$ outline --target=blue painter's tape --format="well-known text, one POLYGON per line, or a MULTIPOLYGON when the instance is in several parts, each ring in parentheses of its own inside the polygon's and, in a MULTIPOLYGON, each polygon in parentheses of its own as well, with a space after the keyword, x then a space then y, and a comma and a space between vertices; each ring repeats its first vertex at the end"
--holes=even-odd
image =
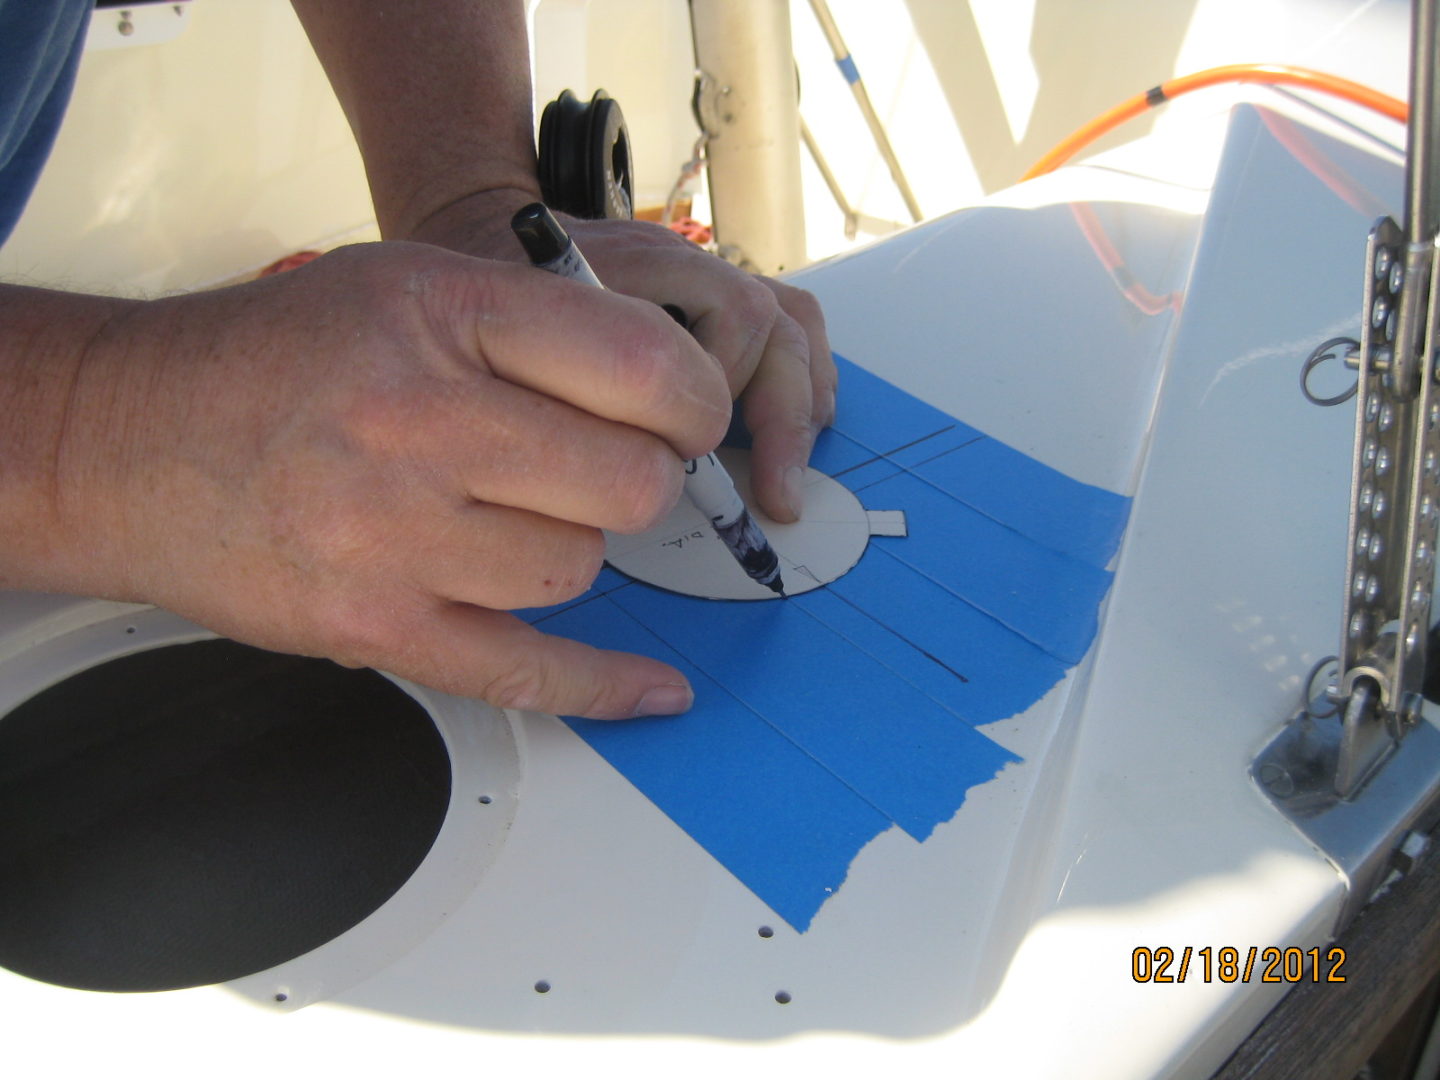
POLYGON ((891 826, 890 820, 767 722, 604 597, 555 615, 546 630, 584 640, 603 639, 609 647, 653 655, 675 665, 691 679, 697 695, 697 709, 682 717, 614 723, 568 720, 572 729, 734 875, 799 932, 805 930, 825 900, 842 885, 852 859, 866 843, 891 826))
POLYGON ((850 440, 871 451, 871 455, 891 454, 918 441, 946 430, 979 438, 983 433, 909 394, 838 355, 836 361, 840 384, 837 400, 837 429, 850 440))
POLYGON ((725 633, 717 633, 716 603, 639 586, 612 594, 614 602, 663 639, 917 840, 925 840, 936 825, 954 815, 969 788, 992 777, 1015 757, 965 724, 871 656, 794 604, 731 602, 717 615, 725 633), (876 713, 883 701, 884 718, 876 713))
POLYGON ((952 426, 898 448, 885 455, 885 459, 912 472, 927 462, 973 445, 987 441, 987 437, 966 425, 957 423, 952 426))
POLYGON ((1110 575, 1104 570, 1050 549, 975 511, 929 483, 909 474, 901 474, 873 486, 866 494, 877 505, 904 507, 909 524, 907 538, 873 538, 871 544, 878 544, 899 560, 1068 664, 1079 662, 1096 632, 1099 605, 1109 587, 1110 575))
MULTIPOLYGON (((966 690, 969 676, 924 651, 894 625, 882 622, 879 615, 846 598, 833 586, 793 597, 791 603, 871 657, 959 719, 971 721, 966 712, 966 690)), ((863 563, 848 576, 862 572, 863 563)), ((941 596, 949 595, 937 589, 941 596)))
POLYGON ((583 598, 521 615, 545 630, 609 648, 654 655, 682 669, 696 687, 696 706, 687 718, 612 724, 571 721, 573 729, 793 927, 803 930, 843 879, 856 852, 893 822, 919 841, 959 809, 969 789, 1018 759, 974 728, 1022 712, 1041 698, 1089 648, 1110 577, 1105 570, 1125 526, 1128 500, 1071 480, 838 357, 842 386, 838 426, 819 437, 812 462, 858 492, 870 508, 904 510, 910 534, 904 538, 874 537, 856 568, 827 587, 781 602, 715 602, 679 596, 633 583, 608 568, 583 598))
POLYGON ((914 472, 963 502, 1044 545, 1100 567, 1106 566, 1116 551, 1128 517, 1129 499, 1075 480, 992 438, 982 438, 913 466, 914 472))
POLYGON ((819 432, 809 462, 813 467, 831 476, 837 476, 866 462, 876 460, 879 455, 838 430, 832 428, 819 432))
MULTIPOLYGON (((930 434, 888 454, 875 456, 842 472, 830 474, 857 494, 888 478, 909 470, 933 457, 944 455, 983 439, 966 426, 959 425, 930 434)), ((876 505, 875 509, 885 509, 876 505)))
MULTIPOLYGON (((902 467, 888 457, 876 456, 833 477, 857 494, 888 478, 898 475, 903 471, 902 467)), ((883 509, 881 506, 873 509, 883 509)))
POLYGON ((927 435, 883 455, 877 454, 842 470, 823 470, 857 493, 885 479, 933 458, 952 452, 984 438, 965 425, 956 424, 927 435))
POLYGON ((875 543, 851 572, 825 589, 795 597, 792 602, 803 607, 959 717, 977 726, 1019 714, 1063 678, 1067 665, 964 600, 897 560, 890 549, 875 543))
POLYGON ((851 56, 847 54, 845 57, 837 59, 836 63, 847 83, 854 84, 859 82, 860 76, 857 68, 851 56))

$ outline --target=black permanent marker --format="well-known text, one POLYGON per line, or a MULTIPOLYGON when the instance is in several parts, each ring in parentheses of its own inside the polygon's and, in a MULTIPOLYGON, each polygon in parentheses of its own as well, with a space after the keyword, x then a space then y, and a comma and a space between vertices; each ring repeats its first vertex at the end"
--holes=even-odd
MULTIPOLYGON (((732 480, 713 453, 686 462, 685 491, 692 501, 710 521, 720 539, 749 576, 782 597, 784 590, 778 558, 736 491, 732 480)), ((542 203, 531 203, 516 213, 512 220, 512 227, 531 261, 538 268, 599 287, 604 287, 570 237, 542 203)))

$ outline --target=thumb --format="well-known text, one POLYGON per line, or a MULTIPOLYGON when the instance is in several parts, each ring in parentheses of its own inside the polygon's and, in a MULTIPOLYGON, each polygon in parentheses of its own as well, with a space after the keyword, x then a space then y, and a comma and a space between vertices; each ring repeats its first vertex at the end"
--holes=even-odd
POLYGON ((545 634, 507 613, 457 603, 444 606, 413 638, 406 657, 408 670, 391 669, 394 673, 456 695, 481 698, 499 707, 603 720, 678 714, 690 709, 694 694, 686 678, 672 666, 640 655, 598 649, 572 640, 545 634))

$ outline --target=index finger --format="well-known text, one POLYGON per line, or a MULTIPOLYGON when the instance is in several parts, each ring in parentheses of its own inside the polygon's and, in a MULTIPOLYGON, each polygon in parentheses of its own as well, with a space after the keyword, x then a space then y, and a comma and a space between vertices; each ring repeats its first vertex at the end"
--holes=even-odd
POLYGON ((729 423, 730 397, 721 364, 655 305, 556 276, 534 268, 488 263, 473 270, 457 329, 462 331, 460 345, 499 377, 570 404, 602 418, 638 427, 662 437, 683 459, 702 455, 719 443, 729 423))

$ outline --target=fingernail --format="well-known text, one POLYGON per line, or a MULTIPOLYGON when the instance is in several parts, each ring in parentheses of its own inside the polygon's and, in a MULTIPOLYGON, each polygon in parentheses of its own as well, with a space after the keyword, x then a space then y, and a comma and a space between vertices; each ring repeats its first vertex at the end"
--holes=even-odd
POLYGON ((689 710, 693 703, 693 690, 686 684, 664 684, 654 687, 646 692, 635 709, 633 717, 678 715, 689 710))
POLYGON ((804 470, 797 466, 793 466, 786 470, 783 481, 783 492, 786 502, 795 518, 800 519, 803 505, 803 488, 804 470))

